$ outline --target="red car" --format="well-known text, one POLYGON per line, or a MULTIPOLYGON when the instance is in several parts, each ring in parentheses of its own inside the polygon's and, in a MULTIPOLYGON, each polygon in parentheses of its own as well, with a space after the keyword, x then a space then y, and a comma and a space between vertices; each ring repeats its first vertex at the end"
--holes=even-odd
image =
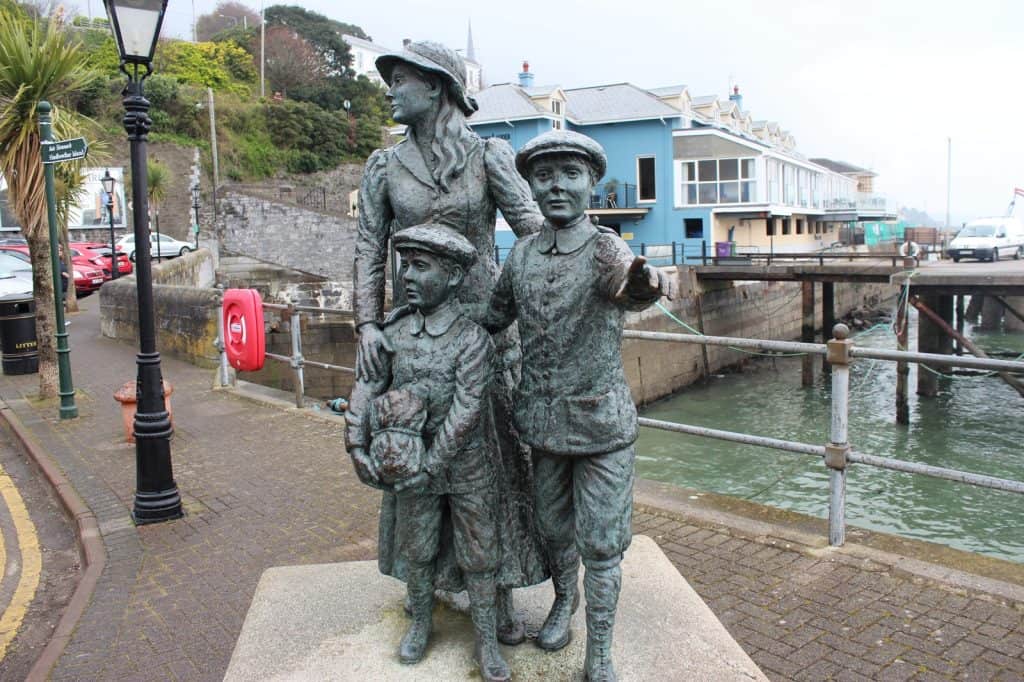
MULTIPOLYGON (((108 278, 102 269, 99 269, 85 257, 72 255, 72 260, 75 290, 79 296, 84 297, 99 289, 108 278)), ((0 250, 19 254, 27 259, 29 255, 28 245, 15 244, 0 244, 0 250)))
MULTIPOLYGON (((72 250, 73 261, 77 263, 76 257, 84 257, 93 266, 102 269, 106 278, 111 279, 109 245, 95 242, 70 242, 69 245, 72 250)), ((119 277, 133 273, 133 268, 127 254, 119 253, 117 259, 119 277)))

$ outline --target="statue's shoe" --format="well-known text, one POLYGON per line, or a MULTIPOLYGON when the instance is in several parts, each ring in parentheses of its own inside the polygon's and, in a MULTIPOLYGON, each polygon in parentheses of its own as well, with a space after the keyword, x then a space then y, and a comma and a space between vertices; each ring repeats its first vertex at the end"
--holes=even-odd
POLYGON ((565 647, 571 640, 571 632, 570 625, 573 614, 579 606, 579 595, 577 590, 573 589, 571 597, 567 594, 557 595, 546 619, 537 636, 536 643, 540 648, 550 651, 555 651, 565 647))
POLYGON ((413 664, 419 662, 424 657, 431 632, 431 625, 430 620, 414 619, 400 643, 399 650, 399 661, 404 664, 413 664))
POLYGON ((482 679, 486 682, 509 682, 512 678, 511 672, 506 662, 503 658, 496 644, 482 646, 478 641, 475 650, 475 657, 479 665, 482 679))

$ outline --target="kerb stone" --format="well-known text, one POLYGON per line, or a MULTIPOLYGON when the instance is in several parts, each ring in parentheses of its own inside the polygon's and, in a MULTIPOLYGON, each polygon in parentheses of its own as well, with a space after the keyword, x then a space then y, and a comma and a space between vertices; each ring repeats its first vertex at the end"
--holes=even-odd
MULTIPOLYGON (((397 645, 409 621, 403 612, 404 584, 379 573, 375 562, 358 562, 270 568, 262 574, 225 677, 226 682, 305 680, 370 680, 407 682, 480 679, 472 654, 473 629, 463 603, 437 603, 434 614, 434 632, 424 661, 409 667, 397 662, 397 645)), ((766 678, 650 538, 636 535, 623 563, 623 585, 615 627, 614 658, 622 682, 646 680, 762 680, 766 678)), ((582 680, 585 637, 584 608, 580 607, 573 620, 573 641, 559 652, 547 653, 528 642, 516 647, 502 647, 516 681, 582 680)), ((549 583, 515 591, 517 609, 525 620, 532 641, 554 597, 549 583)))

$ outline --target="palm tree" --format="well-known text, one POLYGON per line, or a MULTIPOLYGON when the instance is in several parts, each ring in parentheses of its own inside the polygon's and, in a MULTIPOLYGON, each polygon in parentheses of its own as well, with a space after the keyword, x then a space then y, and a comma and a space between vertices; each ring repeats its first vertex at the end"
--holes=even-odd
POLYGON ((88 65, 78 41, 71 38, 57 21, 31 20, 6 3, 0 7, 0 172, 7 182, 10 207, 18 218, 23 235, 28 243, 32 267, 39 357, 39 391, 42 398, 56 398, 58 390, 54 316, 54 294, 50 258, 45 191, 38 120, 36 108, 40 101, 47 100, 54 104, 54 134, 60 140, 76 127, 78 115, 55 106, 66 101, 95 79, 96 74, 88 65))
MULTIPOLYGON (((157 235, 159 236, 159 206, 166 197, 170 175, 167 166, 155 159, 147 162, 148 203, 152 208, 157 235)), ((159 238, 156 245, 158 263, 161 257, 159 238)))

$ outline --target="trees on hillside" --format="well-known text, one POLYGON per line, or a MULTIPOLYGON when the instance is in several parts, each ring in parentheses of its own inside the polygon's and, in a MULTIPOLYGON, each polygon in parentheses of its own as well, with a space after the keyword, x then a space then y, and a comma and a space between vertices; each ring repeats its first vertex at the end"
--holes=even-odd
POLYGON ((18 219, 28 244, 32 266, 39 356, 39 391, 42 398, 56 398, 58 389, 54 315, 54 293, 50 258, 46 203, 37 104, 46 99, 54 105, 53 126, 55 137, 61 139, 77 136, 83 125, 72 108, 61 108, 63 104, 96 78, 96 73, 88 66, 79 42, 68 35, 59 22, 34 20, 8 7, 0 7, 0 170, 8 184, 9 204, 18 219))
POLYGON ((210 41, 221 32, 238 28, 243 30, 258 27, 260 23, 260 15, 245 4, 231 0, 219 2, 213 13, 201 15, 196 21, 196 41, 205 42, 210 41))
POLYGON ((325 68, 316 50, 303 38, 290 28, 283 26, 273 26, 266 30, 265 41, 265 73, 271 91, 287 95, 295 90, 306 91, 315 87, 325 76, 325 68))

